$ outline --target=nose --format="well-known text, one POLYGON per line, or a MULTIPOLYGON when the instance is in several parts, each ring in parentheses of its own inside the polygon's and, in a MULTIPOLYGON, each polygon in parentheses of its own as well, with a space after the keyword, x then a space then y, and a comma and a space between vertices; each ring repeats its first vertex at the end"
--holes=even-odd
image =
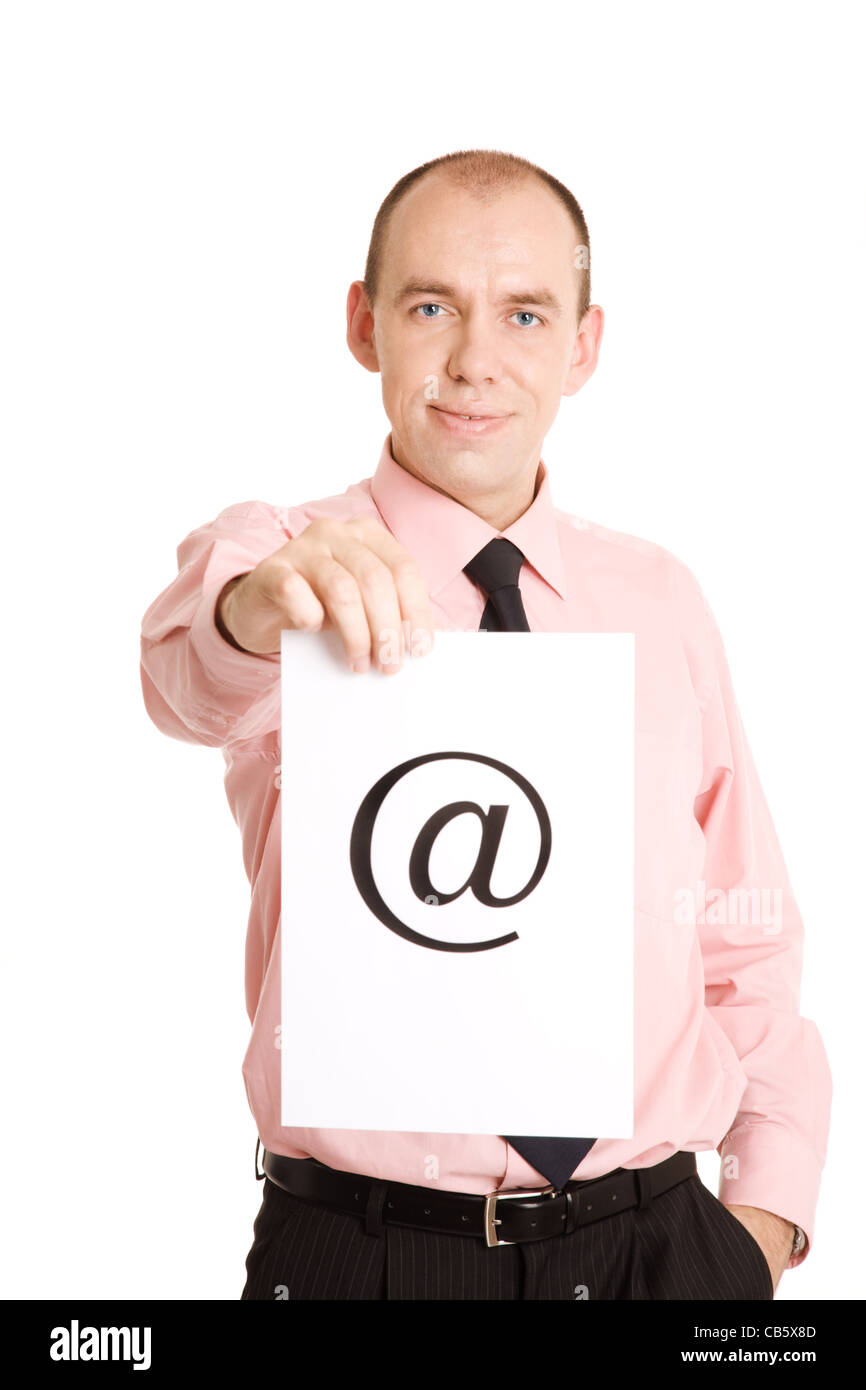
POLYGON ((463 318, 457 327, 456 336, 452 343, 448 367, 449 375, 455 380, 462 380, 473 386, 496 382, 501 379, 503 370, 499 346, 495 334, 495 325, 478 314, 472 314, 463 318))

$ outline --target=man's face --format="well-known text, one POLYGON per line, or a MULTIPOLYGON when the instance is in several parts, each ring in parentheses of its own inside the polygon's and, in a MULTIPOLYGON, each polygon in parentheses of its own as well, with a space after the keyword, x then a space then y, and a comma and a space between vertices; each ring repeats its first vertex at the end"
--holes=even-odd
POLYGON ((355 285, 350 293, 349 342, 357 357, 382 375, 383 402, 390 422, 393 457, 411 472, 474 509, 489 512, 488 498, 522 498, 524 507, 531 502, 542 444, 564 394, 573 394, 594 368, 601 328, 599 308, 587 316, 591 328, 578 336, 577 310, 580 276, 575 267, 576 231, 566 210, 543 184, 533 179, 485 204, 457 187, 436 171, 422 179, 397 206, 388 229, 380 283, 371 320, 355 285))

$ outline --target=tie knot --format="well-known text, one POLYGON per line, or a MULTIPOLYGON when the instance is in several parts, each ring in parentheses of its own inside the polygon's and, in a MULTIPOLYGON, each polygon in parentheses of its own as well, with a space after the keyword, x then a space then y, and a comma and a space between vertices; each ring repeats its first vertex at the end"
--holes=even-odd
POLYGON ((489 595, 504 587, 517 585, 524 556, 518 547, 505 537, 497 537, 490 541, 464 568, 465 573, 473 580, 489 595))

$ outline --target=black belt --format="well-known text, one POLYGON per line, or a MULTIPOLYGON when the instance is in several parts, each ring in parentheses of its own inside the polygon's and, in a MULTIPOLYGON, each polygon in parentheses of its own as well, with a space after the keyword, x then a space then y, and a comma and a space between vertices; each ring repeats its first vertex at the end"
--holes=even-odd
POLYGON ((667 1159, 649 1167, 630 1169, 618 1168, 596 1179, 570 1180, 563 1189, 547 1188, 499 1190, 485 1195, 464 1194, 379 1179, 330 1168, 313 1159, 296 1159, 263 1150, 263 1176, 295 1197, 322 1204, 345 1213, 365 1217, 367 1230, 377 1233, 383 1225, 400 1225, 451 1235, 463 1235, 483 1239, 489 1247, 543 1239, 567 1233, 631 1207, 646 1207, 655 1197, 698 1173, 694 1151, 678 1151, 667 1159))

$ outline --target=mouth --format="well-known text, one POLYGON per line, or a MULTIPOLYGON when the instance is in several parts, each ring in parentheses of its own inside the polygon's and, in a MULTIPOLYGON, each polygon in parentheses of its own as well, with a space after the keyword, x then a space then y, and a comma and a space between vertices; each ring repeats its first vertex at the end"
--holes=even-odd
POLYGON ((441 406, 430 406, 440 426, 453 434, 478 436, 493 433, 505 425, 510 416, 506 414, 494 413, 488 409, 477 407, 468 411, 460 412, 441 406))

